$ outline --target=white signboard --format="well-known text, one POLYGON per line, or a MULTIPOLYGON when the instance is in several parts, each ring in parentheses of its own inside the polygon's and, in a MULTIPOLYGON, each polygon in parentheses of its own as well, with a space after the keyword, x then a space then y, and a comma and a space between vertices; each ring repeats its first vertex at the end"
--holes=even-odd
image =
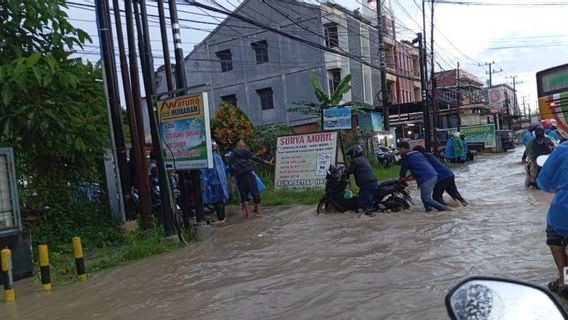
POLYGON ((275 188, 308 189, 323 189, 325 186, 325 180, 327 171, 330 165, 336 165, 337 155, 338 136, 337 132, 319 132, 307 134, 283 136, 277 138, 277 146, 275 170, 275 188))

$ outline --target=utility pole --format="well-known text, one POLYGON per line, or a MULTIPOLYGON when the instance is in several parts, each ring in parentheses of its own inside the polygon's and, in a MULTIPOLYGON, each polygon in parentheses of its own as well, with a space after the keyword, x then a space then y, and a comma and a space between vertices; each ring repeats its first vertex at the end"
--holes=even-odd
MULTIPOLYGON (((149 218, 151 211, 150 189, 146 163, 146 160, 143 154, 143 140, 139 139, 139 130, 138 126, 144 124, 138 122, 136 113, 142 111, 135 107, 134 96, 129 75, 129 71, 132 71, 127 64, 122 27, 119 0, 113 0, 113 4, 119 49, 119 56, 126 104, 129 121, 129 126, 131 134, 131 141, 132 145, 131 158, 134 162, 136 173, 136 183, 139 189, 141 215, 144 229, 147 229, 149 225, 149 218)), ((131 32, 133 32, 132 25, 132 10, 129 1, 125 1, 127 25, 130 24, 131 32), (127 20, 130 16, 130 22, 127 20)), ((136 59, 134 40, 132 37, 132 43, 128 43, 132 51, 130 55, 136 59)), ((139 71, 135 70, 136 78, 139 71)), ((134 74, 130 72, 130 75, 134 74)))
POLYGON ((171 68, 170 55, 168 43, 167 30, 165 17, 164 4, 164 0, 157 0, 159 21, 161 37, 162 47, 164 58, 164 63, 166 78, 167 87, 168 91, 173 91, 174 87, 173 85, 171 68))
POLYGON ((458 126, 458 132, 461 131, 461 112, 460 108, 461 104, 461 98, 460 79, 460 63, 458 60, 457 65, 457 74, 456 78, 457 90, 457 111, 458 123, 457 128, 458 126))
POLYGON ((526 121, 527 117, 527 111, 525 101, 526 96, 523 96, 522 98, 523 112, 523 116, 525 119, 526 121))
MULTIPOLYGON (((108 0, 95 0, 100 46, 103 65, 103 76, 105 87, 106 102, 111 126, 111 141, 113 148, 113 153, 116 163, 119 194, 119 206, 122 214, 129 213, 131 209, 130 207, 131 199, 129 174, 122 120, 115 57, 113 42, 112 29, 108 0)), ((108 195, 110 199, 113 195, 108 195)))
MULTIPOLYGON (((488 67, 488 72, 485 73, 489 75, 489 83, 488 88, 490 89, 492 86, 492 76, 493 74, 503 72, 502 68, 498 71, 496 71, 492 70, 492 66, 496 63, 493 61, 491 62, 487 62, 483 64, 479 64, 480 68, 484 66, 488 67)), ((500 129, 497 112, 494 112, 493 114, 495 126, 496 126, 496 130, 500 129)))
POLYGON ((433 125, 432 129, 434 138, 434 147, 436 150, 438 146, 437 131, 439 122, 438 120, 437 99, 436 95, 437 85, 435 77, 435 59, 434 36, 434 14, 435 0, 431 0, 431 36, 430 40, 431 54, 431 82, 432 86, 431 91, 431 103, 432 111, 433 125))
MULTIPOLYGON (((180 28, 177 12, 176 0, 168 0, 169 6, 173 37, 175 46, 176 72, 176 84, 177 88, 176 92, 176 96, 184 96, 187 92, 187 84, 185 74, 185 67, 183 51, 181 39, 180 28)), ((191 181, 192 188, 191 192, 193 193, 196 207, 196 219, 198 223, 205 220, 205 215, 201 191, 200 170, 190 170, 189 174, 191 181)), ((184 215, 187 211, 187 190, 185 187, 186 173, 180 173, 182 201, 185 208, 184 215)))
POLYGON ((427 86, 426 75, 427 77, 426 68, 426 54, 423 39, 422 33, 418 33, 417 38, 413 40, 413 44, 418 43, 419 54, 420 64, 420 73, 422 96, 423 117, 424 129, 425 147, 428 152, 431 151, 431 136, 430 115, 427 103, 427 86))
POLYGON ((389 132, 390 128, 390 112, 389 108, 390 104, 388 90, 386 82, 386 56, 383 35, 385 31, 383 27, 382 20, 382 0, 375 0, 376 4, 377 20, 378 40, 379 44, 379 55, 380 77, 381 84, 380 97, 379 101, 382 101, 383 111, 383 116, 384 130, 389 132))
POLYGON ((169 174, 166 170, 162 151, 162 147, 156 114, 154 108, 154 99, 152 98, 156 93, 154 74, 154 66, 150 40, 145 0, 138 0, 133 3, 135 9, 135 13, 138 35, 139 49, 142 66, 143 75, 143 79, 146 95, 146 102, 151 134, 153 151, 152 156, 156 161, 156 166, 158 170, 160 192, 162 204, 163 224, 166 235, 172 235, 172 224, 175 211, 175 202, 172 193, 169 174), (140 10, 137 9, 139 4, 140 10))
POLYGON ((492 75, 498 73, 503 72, 503 70, 501 69, 497 71, 496 70, 492 70, 492 66, 496 63, 494 61, 490 62, 487 62, 483 64, 479 64, 480 67, 488 67, 488 70, 490 70, 485 73, 489 75, 489 87, 492 87, 492 75))

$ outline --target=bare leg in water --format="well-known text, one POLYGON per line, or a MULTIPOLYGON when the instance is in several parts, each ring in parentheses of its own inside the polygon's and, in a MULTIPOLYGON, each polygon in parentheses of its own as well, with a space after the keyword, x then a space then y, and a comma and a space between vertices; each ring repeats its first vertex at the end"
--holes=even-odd
MULTIPOLYGON (((564 269, 567 265, 567 257, 566 250, 564 247, 560 246, 551 246, 553 245, 549 246, 549 247, 557 268, 559 276, 558 279, 558 288, 562 288, 564 285, 564 269)), ((554 286, 549 285, 549 289, 554 290, 554 286)))
POLYGON ((254 203, 254 210, 256 218, 261 218, 263 216, 260 210, 260 205, 256 203, 254 203))
POLYGON ((249 216, 249 210, 248 201, 243 201, 242 206, 242 215, 244 219, 247 219, 249 216))

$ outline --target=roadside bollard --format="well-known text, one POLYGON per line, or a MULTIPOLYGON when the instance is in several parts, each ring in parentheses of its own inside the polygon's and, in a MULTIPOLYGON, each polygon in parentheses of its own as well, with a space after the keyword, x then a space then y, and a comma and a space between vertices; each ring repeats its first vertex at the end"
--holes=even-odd
POLYGON ((15 300, 15 293, 13 283, 12 269, 11 250, 6 248, 1 250, 0 254, 2 262, 1 264, 2 270, 2 275, 4 286, 4 302, 9 302, 15 300))
POLYGON ((39 261, 41 278, 42 288, 45 291, 50 291, 52 286, 51 284, 50 271, 49 261, 48 246, 44 244, 38 246, 39 254, 39 261))
POLYGON ((77 271, 77 275, 79 280, 82 281, 86 281, 87 279, 87 275, 86 275, 84 259, 83 250, 80 237, 73 237, 72 242, 77 271))

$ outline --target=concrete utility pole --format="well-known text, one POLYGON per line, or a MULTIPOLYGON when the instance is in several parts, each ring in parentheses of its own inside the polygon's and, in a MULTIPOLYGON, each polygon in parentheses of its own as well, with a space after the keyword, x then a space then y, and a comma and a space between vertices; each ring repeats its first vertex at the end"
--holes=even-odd
POLYGON ((437 83, 435 77, 435 58, 434 35, 434 14, 435 0, 431 0, 431 36, 430 40, 431 58, 431 97, 432 119, 432 128, 434 139, 434 148, 437 149, 438 145, 437 133, 437 129, 439 122, 438 116, 437 95, 436 97, 437 83))
POLYGON ((169 175, 166 170, 162 150, 162 146, 156 113, 154 109, 154 105, 155 101, 152 97, 156 94, 153 57, 151 47, 145 0, 138 0, 133 2, 138 34, 139 50, 141 61, 146 98, 147 109, 153 148, 152 156, 156 161, 156 166, 158 170, 160 192, 162 203, 161 207, 162 211, 164 230, 167 235, 172 235, 172 222, 176 208, 174 199, 172 193, 169 175))
POLYGON ((386 82, 386 56, 383 35, 386 30, 384 30, 382 22, 382 1, 378 0, 375 0, 376 4, 377 20, 377 25, 379 48, 379 59, 380 73, 381 85, 380 96, 379 101, 382 101, 383 109, 383 116, 384 130, 389 132, 390 128, 390 123, 389 119, 390 115, 389 108, 390 104, 388 90, 386 82))
POLYGON ((425 146, 426 150, 431 151, 431 139, 432 135, 430 123, 430 113, 428 108, 427 99, 427 83, 426 79, 427 75, 426 70, 426 54, 423 39, 422 33, 418 33, 417 38, 413 40, 413 44, 419 43, 418 44, 420 63, 420 74, 422 94, 423 120, 424 126, 424 130, 425 146))
MULTIPOLYGON (((492 76, 493 74, 503 72, 503 70, 501 69, 497 71, 493 70, 492 71, 492 66, 496 63, 494 61, 490 62, 487 62, 483 64, 479 64, 480 68, 484 66, 488 67, 488 72, 485 73, 489 75, 489 79, 488 88, 492 88, 492 76)), ((496 130, 499 130, 500 128, 497 112, 493 114, 496 130)))
MULTIPOLYGON (((108 111, 111 125, 111 141, 113 148, 113 153, 118 171, 116 174, 119 182, 119 206, 124 219, 125 213, 129 213, 131 209, 130 181, 122 121, 115 56, 113 42, 112 25, 110 15, 108 0, 95 0, 97 21, 101 51, 101 56, 103 63, 103 74, 108 111)), ((109 199, 113 196, 109 194, 109 199)))
MULTIPOLYGON (((177 9, 176 0, 169 0, 170 19, 171 23, 175 47, 176 71, 176 84, 177 88, 176 92, 176 96, 182 96, 187 94, 187 84, 186 79, 184 58, 181 38, 179 21, 177 13, 177 9)), ((196 210, 196 218, 198 223, 205 220, 205 215, 201 193, 200 170, 190 170, 188 175, 184 172, 180 173, 182 200, 184 207, 184 215, 186 215, 187 209, 187 195, 188 191, 185 187, 185 182, 188 177, 191 181, 192 187, 191 191, 194 197, 196 210)), ((184 216, 184 222, 186 219, 184 216)))
MULTIPOLYGON (((119 56, 126 104, 129 121, 129 126, 131 134, 132 149, 131 152, 131 160, 133 160, 136 171, 136 183, 138 186, 140 198, 140 206, 144 229, 147 229, 149 224, 149 217, 152 211, 151 207, 150 190, 146 161, 143 150, 143 139, 140 139, 138 134, 140 131, 139 126, 144 126, 138 119, 137 112, 141 111, 140 107, 137 108, 135 104, 135 92, 133 92, 130 76, 134 75, 138 77, 138 70, 130 69, 126 59, 126 54, 123 36, 119 0, 113 0, 113 4, 119 49, 119 56)), ((136 55, 133 34, 132 10, 131 3, 126 1, 125 11, 127 24, 127 32, 130 28, 129 47, 131 47, 130 55, 131 61, 136 59, 136 55)))
POLYGON ((492 87, 492 75, 498 73, 503 72, 503 70, 502 69, 498 70, 493 70, 492 67, 495 63, 494 61, 490 62, 487 62, 483 64, 479 64, 480 67, 488 67, 488 71, 485 73, 489 75, 489 87, 492 87))

